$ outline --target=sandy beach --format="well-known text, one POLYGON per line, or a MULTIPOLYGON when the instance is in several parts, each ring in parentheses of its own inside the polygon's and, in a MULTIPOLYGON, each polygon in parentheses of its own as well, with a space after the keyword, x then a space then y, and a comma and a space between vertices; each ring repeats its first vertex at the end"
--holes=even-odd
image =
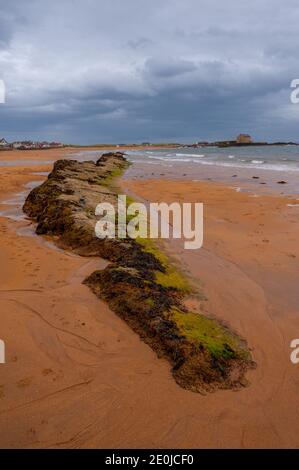
MULTIPOLYGON (((168 362, 160 358, 118 317, 81 282, 90 273, 107 265, 103 260, 80 257, 56 248, 51 240, 34 235, 30 222, 24 218, 13 220, 2 214, 0 221, 1 240, 0 247, 0 284, 1 338, 6 342, 6 364, 0 367, 0 448, 224 448, 299 447, 298 400, 298 381, 299 367, 290 362, 290 341, 298 336, 299 329, 298 256, 299 209, 297 197, 276 194, 260 195, 239 192, 218 182, 184 180, 127 178, 122 181, 124 190, 147 201, 203 202, 205 206, 205 239, 203 248, 195 252, 182 249, 178 242, 166 242, 164 247, 203 290, 207 299, 200 304, 204 311, 226 323, 247 340, 258 368, 248 373, 249 386, 237 392, 228 390, 202 395, 182 389, 173 381, 168 362)), ((0 153, 1 160, 26 161, 26 165, 5 166, 0 169, 0 210, 10 212, 10 205, 2 203, 15 197, 30 182, 43 180, 52 166, 49 162, 69 155, 74 149, 0 153)))

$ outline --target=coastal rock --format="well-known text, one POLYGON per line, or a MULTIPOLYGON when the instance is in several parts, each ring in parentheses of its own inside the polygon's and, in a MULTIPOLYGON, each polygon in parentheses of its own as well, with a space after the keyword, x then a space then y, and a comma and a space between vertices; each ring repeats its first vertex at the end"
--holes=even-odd
POLYGON ((93 272, 84 282, 99 297, 105 300, 114 312, 127 322, 134 331, 162 357, 166 357, 172 366, 173 375, 178 384, 185 388, 199 392, 221 388, 239 388, 246 383, 244 376, 246 371, 254 365, 245 342, 234 333, 220 323, 197 312, 189 312, 184 303, 186 296, 191 294, 191 290, 180 273, 176 271, 166 256, 147 240, 139 241, 131 238, 121 239, 98 239, 95 234, 96 215, 95 208, 100 202, 109 202, 116 207, 118 194, 115 180, 129 165, 121 151, 102 155, 95 164, 93 161, 79 162, 74 160, 60 160, 55 163, 53 170, 43 184, 30 192, 24 204, 24 212, 37 223, 36 233, 55 236, 56 243, 62 248, 70 249, 83 256, 98 256, 111 262, 104 270, 93 272))

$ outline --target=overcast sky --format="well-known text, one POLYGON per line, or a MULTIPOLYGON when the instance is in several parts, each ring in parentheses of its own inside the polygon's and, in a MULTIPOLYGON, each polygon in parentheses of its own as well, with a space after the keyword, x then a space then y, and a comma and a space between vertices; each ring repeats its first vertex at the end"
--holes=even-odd
POLYGON ((0 104, 0 135, 12 141, 23 138, 57 140, 72 143, 129 142, 138 141, 186 141, 232 138, 240 132, 248 132, 257 140, 299 140, 299 106, 290 102, 290 82, 299 76, 299 0, 120 0, 0 0, 0 76, 5 82, 7 90, 7 104, 0 104))

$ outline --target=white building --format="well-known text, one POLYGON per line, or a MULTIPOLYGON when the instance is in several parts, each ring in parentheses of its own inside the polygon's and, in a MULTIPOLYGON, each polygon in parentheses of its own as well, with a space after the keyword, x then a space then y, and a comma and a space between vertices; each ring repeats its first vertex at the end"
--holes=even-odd
POLYGON ((9 144, 3 137, 1 140, 0 138, 0 149, 1 147, 5 147, 9 146, 9 144))

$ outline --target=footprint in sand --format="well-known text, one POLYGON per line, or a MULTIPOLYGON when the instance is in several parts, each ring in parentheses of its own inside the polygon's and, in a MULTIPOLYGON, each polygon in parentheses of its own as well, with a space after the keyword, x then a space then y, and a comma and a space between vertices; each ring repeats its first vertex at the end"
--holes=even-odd
POLYGON ((31 383, 33 379, 32 377, 28 377, 23 379, 22 379, 17 382, 17 386, 20 388, 29 386, 31 383))
POLYGON ((27 431, 28 433, 28 434, 32 435, 36 435, 36 431, 35 428, 31 427, 33 428, 31 428, 27 431))
POLYGON ((45 376, 49 376, 47 375, 53 374, 53 370, 51 368, 47 368, 42 370, 42 375, 45 376))

